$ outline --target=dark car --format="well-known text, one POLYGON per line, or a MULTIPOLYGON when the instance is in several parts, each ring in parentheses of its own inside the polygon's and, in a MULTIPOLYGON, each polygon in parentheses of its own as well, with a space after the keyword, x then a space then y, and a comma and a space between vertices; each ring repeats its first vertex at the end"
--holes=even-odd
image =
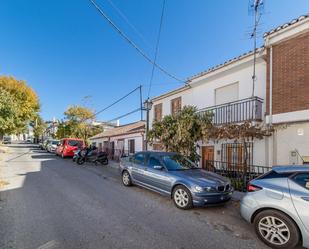
POLYGON ((217 174, 199 168, 191 161, 185 157, 177 153, 159 152, 152 152, 147 151, 143 152, 139 152, 131 157, 122 159, 120 163, 120 168, 122 176, 122 181, 125 186, 129 186, 135 184, 171 197, 178 208, 183 209, 188 209, 194 206, 203 206, 209 204, 226 202, 226 201, 230 200, 233 190, 230 180, 217 174))

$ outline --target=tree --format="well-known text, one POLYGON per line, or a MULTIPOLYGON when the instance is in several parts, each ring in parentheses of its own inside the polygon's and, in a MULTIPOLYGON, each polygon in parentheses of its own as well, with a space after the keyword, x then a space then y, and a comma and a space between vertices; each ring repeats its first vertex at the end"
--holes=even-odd
POLYGON ((152 144, 158 141, 163 145, 165 151, 170 151, 177 152, 189 157, 193 161, 197 162, 200 157, 197 152, 197 141, 202 140, 207 141, 209 137, 209 132, 212 127, 212 114, 208 113, 198 113, 196 107, 190 106, 185 106, 176 116, 170 115, 165 116, 161 121, 154 121, 152 128, 148 133, 148 142, 152 144))
POLYGON ((0 139, 2 140, 4 134, 8 134, 13 132, 16 128, 17 124, 16 123, 18 108, 17 104, 15 103, 13 98, 9 93, 9 92, 2 88, 0 88, 0 139))
POLYGON ((34 137, 35 137, 37 141, 44 133, 47 127, 47 125, 44 121, 40 115, 38 115, 33 119, 35 120, 30 123, 30 124, 33 128, 34 137))
POLYGON ((0 98, 2 114, 1 116, 0 131, 1 136, 6 133, 19 133, 25 130, 25 128, 29 123, 37 114, 40 109, 40 106, 38 98, 36 94, 31 87, 28 86, 25 81, 16 80, 16 79, 12 77, 0 76, 0 98))
POLYGON ((88 138, 97 134, 103 131, 103 127, 93 125, 93 121, 95 120, 95 116, 93 112, 89 109, 85 107, 75 105, 68 108, 65 112, 65 117, 66 121, 62 123, 61 122, 59 133, 57 133, 60 137, 63 133, 67 137, 76 137, 81 138, 87 141, 88 138))

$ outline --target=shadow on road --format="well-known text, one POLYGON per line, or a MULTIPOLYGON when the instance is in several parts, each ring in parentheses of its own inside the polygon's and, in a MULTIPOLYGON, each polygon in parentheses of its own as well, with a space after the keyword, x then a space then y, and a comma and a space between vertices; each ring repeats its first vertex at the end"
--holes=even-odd
POLYGON ((34 159, 56 159, 56 155, 52 154, 42 154, 40 155, 32 155, 30 156, 34 159))

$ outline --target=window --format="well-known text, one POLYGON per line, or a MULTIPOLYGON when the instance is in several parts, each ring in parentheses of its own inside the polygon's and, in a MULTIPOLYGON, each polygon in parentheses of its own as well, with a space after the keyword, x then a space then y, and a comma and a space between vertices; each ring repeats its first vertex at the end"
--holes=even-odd
POLYGON ((130 139, 129 141, 128 139, 128 148, 129 154, 134 154, 135 152, 135 140, 134 139, 130 139))
POLYGON ((176 115, 181 109, 181 97, 177 97, 179 98, 172 99, 171 102, 171 113, 172 115, 176 115))
POLYGON ((295 182, 299 185, 309 190, 309 173, 300 173, 293 177, 293 181, 295 182))
POLYGON ((154 108, 154 120, 156 121, 160 121, 162 118, 162 103, 155 105, 154 108))
POLYGON ((150 156, 148 162, 148 167, 153 168, 155 167, 153 166, 162 166, 162 165, 159 159, 152 156, 150 156))
POLYGON ((171 171, 186 170, 194 169, 198 169, 196 165, 184 156, 178 154, 174 154, 174 155, 163 156, 163 161, 167 169, 171 171))
POLYGON ((137 153, 139 154, 135 154, 133 161, 136 165, 137 164, 143 165, 145 162, 145 155, 141 153, 137 153))
POLYGON ((218 105, 230 102, 237 101, 239 97, 238 96, 238 91, 239 87, 238 83, 233 83, 235 84, 226 85, 226 86, 215 89, 215 105, 218 105))
POLYGON ((71 146, 82 147, 83 146, 83 142, 80 140, 68 140, 68 145, 71 146))

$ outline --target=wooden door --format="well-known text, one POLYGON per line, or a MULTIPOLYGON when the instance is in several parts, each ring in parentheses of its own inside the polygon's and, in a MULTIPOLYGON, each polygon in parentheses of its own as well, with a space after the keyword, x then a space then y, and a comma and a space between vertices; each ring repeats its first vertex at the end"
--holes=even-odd
POLYGON ((213 161, 214 159, 214 146, 202 146, 202 168, 207 169, 209 169, 209 167, 213 166, 213 163, 209 161, 213 161), (206 162, 208 161, 208 163, 206 162))
POLYGON ((238 171, 242 169, 243 165, 244 157, 243 150, 243 146, 240 144, 228 144, 227 149, 227 163, 228 169, 235 171, 238 171))

